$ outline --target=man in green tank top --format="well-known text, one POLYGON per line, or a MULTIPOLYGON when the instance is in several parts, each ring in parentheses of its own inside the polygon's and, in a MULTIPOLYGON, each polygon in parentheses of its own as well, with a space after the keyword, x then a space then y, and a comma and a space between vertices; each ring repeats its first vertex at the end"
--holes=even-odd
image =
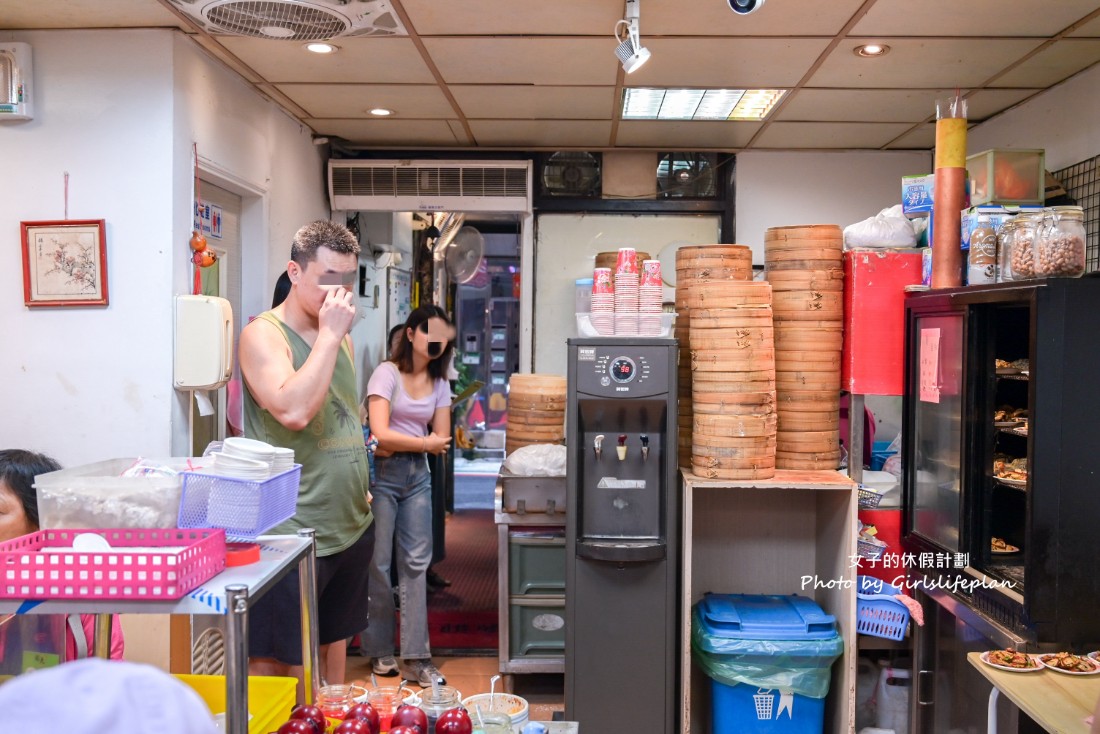
MULTIPOLYGON (((358 400, 350 331, 355 319, 354 295, 349 289, 358 273, 358 241, 344 225, 318 220, 301 228, 295 236, 287 271, 292 286, 284 302, 257 317, 241 333, 239 355, 244 387, 245 435, 296 451, 294 460, 303 466, 296 515, 271 531, 288 534, 306 526, 316 529, 318 621, 322 679, 331 684, 343 683, 345 642, 367 624, 367 570, 375 542, 368 496, 368 462, 358 415, 358 400)), ((298 575, 293 572, 260 599, 249 616, 250 671, 252 675, 294 675, 302 679, 298 575)))

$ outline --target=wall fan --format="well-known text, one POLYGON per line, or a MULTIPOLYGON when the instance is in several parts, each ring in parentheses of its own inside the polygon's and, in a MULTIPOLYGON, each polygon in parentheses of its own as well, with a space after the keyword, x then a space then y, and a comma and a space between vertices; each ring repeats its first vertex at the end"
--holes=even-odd
POLYGON ((717 161, 715 154, 701 153, 668 153, 661 156, 657 171, 657 183, 660 196, 667 198, 712 198, 717 195, 715 172, 717 161))
POLYGON ((447 245, 444 256, 448 275, 455 284, 467 284, 474 280, 483 269, 484 239, 480 231, 469 225, 460 228, 451 242, 447 245))
POLYGON ((553 196, 588 197, 598 196, 600 189, 601 173, 599 160, 588 152, 557 152, 548 158, 542 168, 542 184, 544 193, 553 196))

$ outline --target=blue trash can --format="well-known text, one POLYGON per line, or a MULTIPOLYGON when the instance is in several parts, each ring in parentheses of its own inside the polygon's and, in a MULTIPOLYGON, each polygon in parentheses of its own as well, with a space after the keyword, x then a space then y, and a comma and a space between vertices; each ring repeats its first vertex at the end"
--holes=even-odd
POLYGON ((837 631, 835 617, 826 614, 812 599, 800 596, 721 594, 707 594, 693 609, 692 647, 694 659, 712 680, 712 730, 714 734, 821 734, 824 729, 824 703, 829 687, 831 665, 843 652, 843 640, 837 631))

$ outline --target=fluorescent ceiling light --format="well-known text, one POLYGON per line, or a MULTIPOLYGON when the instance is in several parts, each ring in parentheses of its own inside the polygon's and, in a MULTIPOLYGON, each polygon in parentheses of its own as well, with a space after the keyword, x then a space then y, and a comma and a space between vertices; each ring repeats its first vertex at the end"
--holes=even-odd
POLYGON ((371 115, 380 116, 391 116, 394 112, 393 110, 385 108, 374 108, 369 111, 371 115))
POLYGON ((654 119, 663 120, 745 120, 756 121, 764 119, 787 90, 686 89, 626 88, 623 100, 622 120, 654 119))

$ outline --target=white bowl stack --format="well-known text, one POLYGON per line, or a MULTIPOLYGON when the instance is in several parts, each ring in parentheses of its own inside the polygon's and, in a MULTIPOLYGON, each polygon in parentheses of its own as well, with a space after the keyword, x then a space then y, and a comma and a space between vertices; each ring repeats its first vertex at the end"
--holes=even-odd
POLYGON ((273 446, 265 442, 242 437, 231 437, 224 441, 221 451, 212 454, 213 462, 212 472, 216 474, 255 481, 262 481, 275 474, 279 474, 292 468, 294 461, 294 454, 292 450, 273 446))

